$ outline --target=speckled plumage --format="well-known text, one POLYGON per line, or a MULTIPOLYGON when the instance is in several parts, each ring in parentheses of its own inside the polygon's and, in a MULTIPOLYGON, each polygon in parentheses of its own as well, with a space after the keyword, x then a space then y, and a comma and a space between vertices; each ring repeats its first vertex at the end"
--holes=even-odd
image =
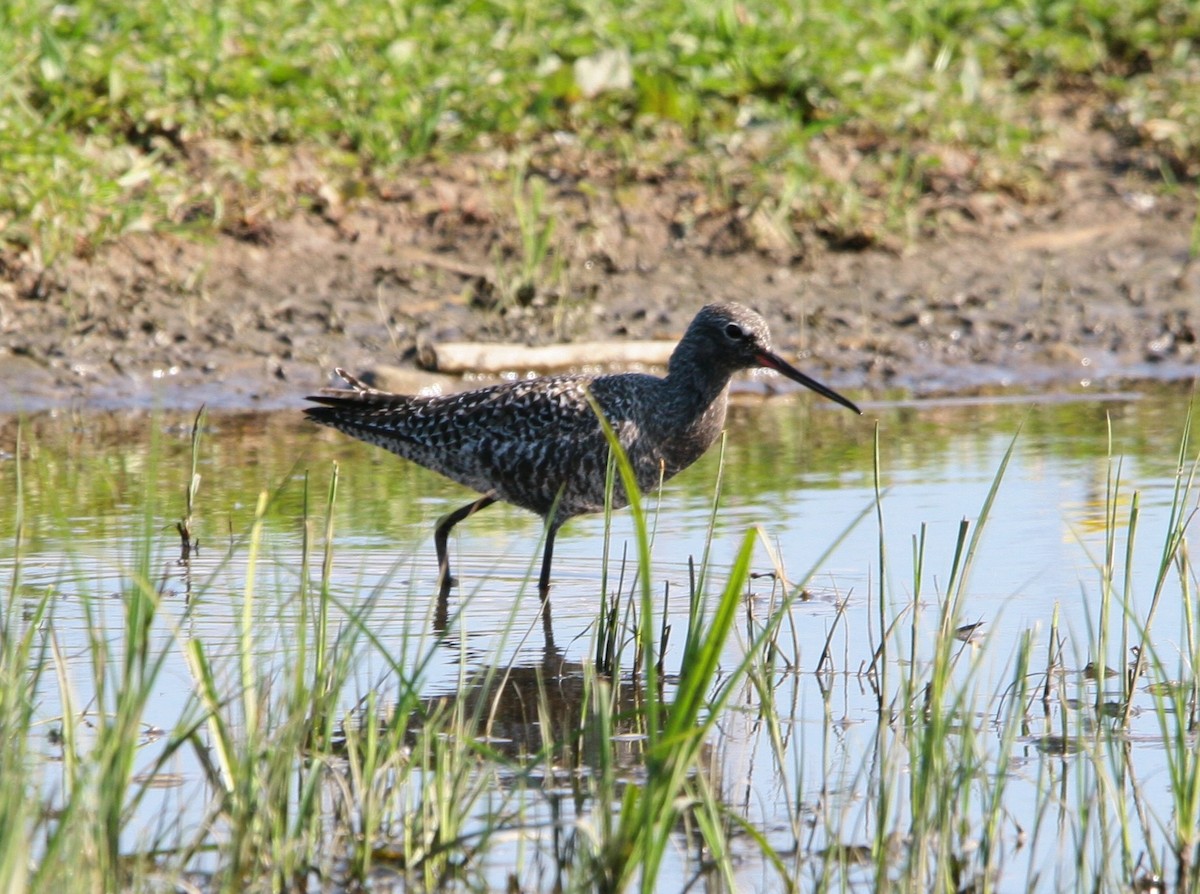
MULTIPOLYGON (((483 498, 440 519, 435 537, 443 592, 451 583, 445 546, 450 527, 496 500, 509 502, 549 519, 539 587, 547 592, 554 537, 559 527, 572 517, 604 508, 608 445, 587 396, 590 392, 627 453, 643 493, 697 461, 718 436, 724 426, 729 382, 735 371, 760 366, 772 368, 857 412, 853 403, 803 375, 772 353, 767 325, 758 314, 737 304, 708 305, 697 314, 670 359, 666 378, 634 373, 601 376, 563 375, 506 383, 446 396, 402 396, 376 390, 338 369, 352 389, 327 391, 309 398, 325 406, 305 408, 307 417, 423 465, 483 494, 483 498)), ((612 500, 618 508, 628 501, 619 487, 612 500)))

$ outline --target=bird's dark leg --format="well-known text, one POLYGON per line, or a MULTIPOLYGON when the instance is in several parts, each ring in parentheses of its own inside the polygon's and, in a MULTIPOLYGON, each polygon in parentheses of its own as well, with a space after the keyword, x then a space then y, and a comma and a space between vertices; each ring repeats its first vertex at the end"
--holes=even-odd
POLYGON ((559 525, 558 523, 552 522, 547 526, 543 558, 538 587, 540 597, 544 600, 548 597, 550 586, 550 574, 552 561, 554 541, 559 525))
POLYGON ((496 502, 497 498, 492 495, 486 495, 472 503, 445 515, 438 520, 435 530, 435 546, 438 560, 439 578, 439 594, 445 597, 455 582, 449 567, 447 543, 450 530, 460 521, 496 502))
POLYGON ((551 616, 551 609, 549 596, 550 578, 554 540, 560 523, 551 521, 547 526, 542 566, 539 578, 539 597, 541 601, 541 611, 543 623, 545 655, 557 654, 554 638, 551 616))

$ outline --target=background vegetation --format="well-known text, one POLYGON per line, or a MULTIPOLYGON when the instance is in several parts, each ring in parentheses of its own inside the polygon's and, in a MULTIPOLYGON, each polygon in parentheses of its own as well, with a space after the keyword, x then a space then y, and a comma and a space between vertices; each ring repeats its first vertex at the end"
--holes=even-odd
MULTIPOLYGON (((831 218, 854 222, 875 205, 894 210, 915 195, 950 190, 1001 190, 1036 196, 1053 172, 1055 124, 1082 111, 1085 124, 1115 133, 1129 160, 1172 182, 1195 175, 1200 156, 1200 7, 1188 0, 953 0, 942 2, 808 0, 804 3, 640 1, 629 4, 508 0, 416 3, 399 0, 217 0, 189 5, 152 0, 11 0, 0 7, 0 258, 24 251, 40 265, 65 252, 86 254, 108 239, 131 230, 184 227, 253 237, 264 220, 361 196, 387 196, 389 179, 421 162, 472 166, 490 152, 516 149, 587 167, 592 179, 689 176, 707 184, 716 200, 751 205, 771 195, 775 211, 796 227, 831 218)), ((516 177, 511 165, 497 164, 495 178, 516 177)))

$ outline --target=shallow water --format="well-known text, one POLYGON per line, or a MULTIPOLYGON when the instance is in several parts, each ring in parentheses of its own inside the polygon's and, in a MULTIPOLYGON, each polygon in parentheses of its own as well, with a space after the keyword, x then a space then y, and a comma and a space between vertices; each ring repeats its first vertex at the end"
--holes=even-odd
MULTIPOLYGON (((719 587, 745 530, 760 527, 747 611, 765 619, 788 582, 807 580, 807 599, 794 603, 780 635, 794 668, 777 672, 773 693, 784 731, 782 771, 759 717, 758 693, 747 689, 725 710, 711 745, 714 780, 733 809, 749 818, 781 853, 797 853, 794 873, 817 884, 824 847, 868 843, 872 821, 863 776, 877 746, 879 705, 863 672, 877 644, 881 586, 888 618, 900 617, 895 645, 922 661, 953 562, 960 523, 974 527, 1010 445, 1013 452, 987 521, 963 600, 962 621, 983 621, 976 644, 964 644, 963 683, 980 691, 980 731, 999 750, 993 695, 1008 687, 1021 638, 1032 631, 1043 668, 1051 619, 1058 614, 1067 689, 1085 704, 1094 700, 1094 683, 1083 675, 1099 613, 1108 479, 1119 472, 1117 532, 1124 539, 1136 493, 1131 619, 1147 617, 1177 481, 1176 465, 1192 393, 1174 386, 1135 391, 864 403, 864 418, 808 399, 738 405, 731 410, 727 441, 647 502, 654 534, 652 580, 681 642, 691 557, 698 562, 710 543, 711 589, 719 587), (924 531, 924 575, 914 611, 914 542, 924 531), (875 508, 874 442, 878 431, 883 536, 875 508), (831 628, 832 675, 815 676, 831 628)), ((95 690, 85 631, 101 626, 119 644, 124 593, 139 563, 138 544, 156 544, 144 566, 162 598, 156 637, 167 658, 148 712, 144 764, 149 765, 158 736, 188 710, 191 676, 182 656, 185 642, 200 638, 212 654, 233 660, 249 567, 244 542, 259 491, 271 493, 254 577, 260 670, 265 677, 287 665, 300 584, 305 494, 317 534, 334 460, 340 468, 334 527, 333 592, 347 611, 366 611, 385 654, 362 648, 355 696, 395 685, 389 659, 406 668, 425 650, 434 656, 422 674, 427 696, 461 693, 465 673, 491 664, 551 670, 568 712, 578 668, 592 654, 600 592, 631 587, 634 547, 629 512, 573 520, 556 542, 551 623, 543 625, 535 596, 541 522, 512 507, 494 506, 456 527, 451 556, 460 585, 447 604, 438 605, 431 533, 435 517, 472 499, 461 487, 336 433, 313 429, 290 412, 267 415, 212 415, 203 436, 195 521, 201 550, 182 568, 173 523, 183 514, 191 419, 180 416, 67 414, 33 417, 22 425, 23 516, 17 591, 27 605, 52 590, 52 631, 64 655, 77 711, 95 690)), ((1089 771, 1070 754, 1051 753, 1058 717, 1031 726, 1013 745, 1001 890, 1024 891, 1035 876, 1050 889, 1069 886, 1078 865, 1049 834, 1022 849, 1015 841, 1038 823, 1039 792, 1089 771)), ((1139 695, 1127 734, 1135 769, 1157 811, 1168 813, 1161 731, 1147 695, 1139 695)), ((160 792, 140 807, 147 830, 166 812, 183 828, 202 821, 204 798, 198 771, 181 755, 160 792)), ((0 419, 0 488, 10 509, 0 513, 0 589, 11 590, 17 553, 16 421, 0 419)), ((1170 675, 1186 678, 1183 605, 1177 595, 1158 607, 1151 638, 1170 675)), ((748 840, 735 844, 740 890, 776 890, 778 879, 748 840)), ((63 711, 60 688, 44 676, 38 712, 50 731, 63 711)), ((37 748, 48 759, 42 787, 53 793, 58 743, 50 734, 37 748)), ((1120 668, 1126 660, 1117 622, 1107 648, 1106 663, 1120 668)), ((496 885, 503 884, 517 850, 493 854, 496 885)), ((1085 842, 1085 862, 1106 859, 1110 841, 1085 842)), ((617 743, 622 760, 636 777, 636 746, 617 743)), ((663 883, 662 891, 684 886, 679 861, 663 883)), ((528 807, 532 814, 558 808, 551 794, 528 807)), ((537 735, 515 717, 507 737, 537 735)), ((727 649, 730 668, 741 660, 741 636, 727 649)), ((1081 807, 1063 796, 1061 825, 1081 807)), ((668 674, 678 671, 677 645, 664 656, 668 674)), ((1117 550, 1117 581, 1125 578, 1123 539, 1117 550)), ((1162 847, 1161 832, 1149 831, 1145 847, 1162 847)), ((1200 440, 1200 424, 1193 418, 1191 459, 1200 440)), ((131 849, 151 833, 129 832, 131 849)))

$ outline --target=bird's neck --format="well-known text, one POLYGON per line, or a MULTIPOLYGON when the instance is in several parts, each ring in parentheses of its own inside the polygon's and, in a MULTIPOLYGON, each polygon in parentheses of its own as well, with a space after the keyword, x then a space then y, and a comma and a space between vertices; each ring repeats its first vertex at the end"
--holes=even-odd
POLYGON ((700 416, 708 413, 715 402, 724 406, 732 373, 704 367, 691 360, 684 360, 673 356, 669 364, 667 376, 664 380, 665 391, 678 406, 674 410, 680 415, 700 416))
POLYGON ((712 370, 685 370, 673 364, 664 382, 662 411, 659 420, 665 429, 661 436, 661 448, 668 477, 688 466, 702 455, 719 435, 724 426, 730 376, 714 376, 712 370))

